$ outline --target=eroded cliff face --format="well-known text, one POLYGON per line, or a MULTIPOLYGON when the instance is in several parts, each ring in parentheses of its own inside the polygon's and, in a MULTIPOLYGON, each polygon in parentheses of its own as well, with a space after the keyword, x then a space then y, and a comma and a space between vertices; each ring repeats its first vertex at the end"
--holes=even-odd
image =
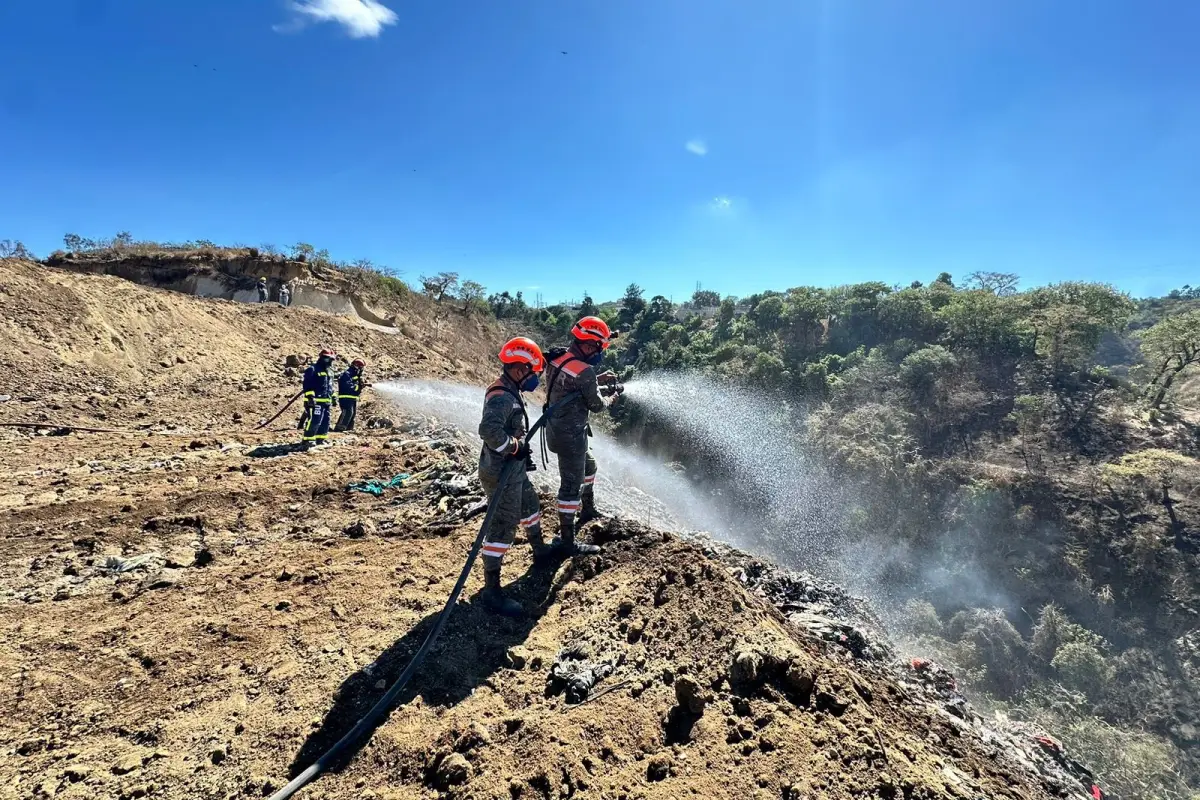
POLYGON ((248 249, 143 253, 114 251, 87 253, 56 254, 45 261, 45 265, 81 272, 116 276, 136 283, 198 296, 246 302, 258 302, 256 285, 259 278, 267 278, 270 301, 278 301, 280 288, 286 283, 291 287, 291 304, 312 307, 332 313, 358 317, 371 324, 390 328, 397 324, 396 315, 382 311, 356 287, 350 278, 336 269, 282 257, 258 254, 252 247, 248 249))

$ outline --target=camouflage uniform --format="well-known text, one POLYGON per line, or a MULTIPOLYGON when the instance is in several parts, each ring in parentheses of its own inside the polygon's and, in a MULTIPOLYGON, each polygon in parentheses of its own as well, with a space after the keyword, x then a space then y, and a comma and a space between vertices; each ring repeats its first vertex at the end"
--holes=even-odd
POLYGON ((550 388, 548 402, 551 406, 572 392, 578 392, 579 396, 554 409, 546 425, 546 441, 548 448, 558 456, 560 483, 558 495, 558 511, 560 518, 560 530, 574 532, 576 514, 584 513, 584 521, 594 515, 594 487, 597 465, 588 448, 588 419, 590 413, 604 410, 606 404, 600 394, 596 371, 573 344, 567 352, 552 359, 547 367, 546 381, 550 388))
MULTIPOLYGON (((502 468, 512 459, 516 440, 524 437, 528 426, 526 411, 518 387, 505 375, 487 389, 483 414, 478 431, 483 441, 479 463, 479 476, 484 490, 490 498, 498 486, 502 468)), ((482 549, 485 572, 499 572, 503 558, 513 541, 517 524, 524 529, 531 544, 536 550, 543 545, 540 502, 537 494, 522 465, 521 479, 510 482, 495 500, 496 508, 482 549)))

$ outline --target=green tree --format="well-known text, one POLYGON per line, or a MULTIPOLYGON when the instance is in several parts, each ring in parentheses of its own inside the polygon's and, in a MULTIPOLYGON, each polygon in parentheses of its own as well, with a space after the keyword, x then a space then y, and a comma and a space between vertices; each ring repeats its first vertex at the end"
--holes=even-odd
POLYGON ((830 315, 830 302, 828 294, 822 289, 811 287, 798 287, 787 290, 784 306, 782 326, 780 334, 785 356, 791 361, 800 362, 816 354, 824 342, 827 321, 830 315))
POLYGON ((596 316, 599 314, 599 310, 592 297, 585 292, 584 296, 579 308, 579 314, 581 317, 590 316, 596 316))
POLYGON ((1150 379, 1145 390, 1152 409, 1159 409, 1177 380, 1200 363, 1200 309, 1166 317, 1157 324, 1139 334, 1142 354, 1150 369, 1150 379))
POLYGON ((882 282, 874 281, 839 287, 830 291, 831 305, 831 317, 829 325, 829 338, 831 349, 841 355, 850 352, 861 346, 870 348, 881 342, 879 319, 879 306, 883 297, 892 291, 890 286, 882 282))
POLYGON ((977 271, 968 275, 965 286, 969 289, 988 291, 1000 296, 1008 296, 1015 294, 1019 281, 1019 276, 1013 273, 1007 273, 987 271, 977 271))
POLYGON ((784 302, 782 297, 773 293, 764 297, 752 306, 747 316, 756 326, 760 330, 766 333, 775 333, 784 325, 784 302))
POLYGON ((422 275, 420 279, 422 287, 425 293, 438 303, 448 296, 452 297, 456 295, 459 285, 459 274, 455 272, 441 272, 431 276, 422 275))
POLYGON ((990 292, 975 290, 955 292, 949 302, 936 313, 937 318, 944 327, 943 340, 951 349, 974 351, 993 376, 1011 375, 1011 366, 1024 352, 1022 333, 1022 305, 1017 298, 1001 297, 990 292))
POLYGON ((621 309, 618 318, 618 323, 622 329, 627 329, 633 326, 638 316, 646 307, 646 302, 643 298, 643 291, 639 285, 631 282, 626 289, 621 301, 621 309))
POLYGON ((932 342, 937 336, 937 321, 930 299, 930 293, 921 289, 908 288, 885 295, 878 302, 878 316, 881 338, 885 341, 900 339, 908 339, 918 343, 932 342))
POLYGON ((315 248, 310 244, 303 242, 299 242, 291 246, 290 251, 290 255, 294 260, 305 261, 309 260, 315 252, 315 248))
POLYGON ((1031 309, 1028 324, 1034 333, 1034 351, 1046 360, 1052 372, 1059 373, 1066 369, 1084 366, 1091 358, 1104 335, 1124 328, 1136 307, 1128 296, 1105 284, 1077 282, 1066 282, 1037 289, 1029 293, 1025 299, 1031 309))
POLYGON ((694 292, 691 301, 692 305, 697 308, 703 308, 716 307, 720 305, 721 301, 720 295, 716 292, 711 290, 698 290, 694 292))
POLYGON ((486 290, 484 286, 477 282, 472 280, 466 280, 461 283, 457 295, 462 304, 461 311, 464 315, 469 314, 473 309, 477 309, 482 307, 487 308, 483 301, 486 294, 486 290))
POLYGON ((727 297, 722 300, 719 309, 717 323, 714 332, 714 341, 718 343, 726 342, 730 339, 736 310, 736 301, 731 297, 727 297))

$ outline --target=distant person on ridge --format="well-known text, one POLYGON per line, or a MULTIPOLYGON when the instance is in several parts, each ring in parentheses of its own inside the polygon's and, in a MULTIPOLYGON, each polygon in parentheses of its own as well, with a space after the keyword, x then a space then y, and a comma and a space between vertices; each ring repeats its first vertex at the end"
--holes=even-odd
POLYGON ((336 354, 333 350, 323 349, 316 362, 304 371, 302 387, 307 418, 302 441, 305 450, 326 442, 329 429, 332 402, 334 394, 333 382, 330 371, 336 354))
POLYGON ((279 294, 279 304, 284 307, 290 306, 291 296, 291 290, 289 284, 285 283, 280 287, 279 294))
POLYGON ((362 375, 365 364, 364 359, 356 358, 351 363, 350 367, 339 375, 337 397, 340 413, 335 428, 335 432, 344 432, 353 430, 357 412, 357 404, 363 388, 369 384, 364 382, 362 375))
POLYGON ((613 372, 596 373, 612 337, 608 324, 596 317, 583 317, 572 327, 573 344, 567 349, 557 348, 548 353, 549 363, 547 370, 548 397, 546 409, 576 391, 579 395, 551 412, 546 424, 546 444, 558 457, 560 484, 558 495, 559 537, 553 544, 558 553, 565 556, 598 554, 601 548, 588 544, 580 544, 575 541, 576 527, 598 517, 595 505, 594 493, 597 465, 589 450, 588 439, 591 433, 588 421, 590 413, 604 410, 607 404, 599 386, 616 384, 618 378, 613 372))
POLYGON ((259 302, 261 304, 267 303, 269 298, 269 292, 267 282, 265 277, 260 277, 257 287, 259 302))
POLYGON ((503 367, 501 377, 487 389, 482 417, 478 430, 483 442, 479 462, 479 477, 484 490, 490 497, 496 492, 504 465, 515 460, 523 461, 521 480, 512 480, 493 501, 496 505, 482 548, 485 583, 480 599, 488 609, 506 616, 518 616, 524 612, 519 603, 505 596, 500 584, 502 560, 512 543, 517 525, 524 529, 537 560, 549 552, 542 535, 540 502, 536 491, 526 473, 533 465, 528 446, 524 440, 529 424, 522 393, 536 390, 546 360, 537 344, 525 337, 516 337, 505 344, 498 355, 503 367))

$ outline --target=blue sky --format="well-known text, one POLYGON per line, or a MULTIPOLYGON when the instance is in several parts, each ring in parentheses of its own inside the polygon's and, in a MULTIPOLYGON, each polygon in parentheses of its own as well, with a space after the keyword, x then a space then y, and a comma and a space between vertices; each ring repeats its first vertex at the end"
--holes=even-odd
POLYGON ((244 0, 26 0, 0 4, 0 238, 18 238, 45 254, 69 231, 96 237, 127 229, 140 238, 286 244, 303 239, 347 259, 363 256, 418 274, 453 269, 490 287, 544 294, 545 300, 616 296, 629 281, 681 301, 700 283, 724 294, 875 279, 901 283, 982 269, 1018 272, 1026 285, 1069 279, 1108 280, 1139 296, 1200 281, 1200 4, 1174 0, 1014 0, 986 3, 919 0, 244 0))

